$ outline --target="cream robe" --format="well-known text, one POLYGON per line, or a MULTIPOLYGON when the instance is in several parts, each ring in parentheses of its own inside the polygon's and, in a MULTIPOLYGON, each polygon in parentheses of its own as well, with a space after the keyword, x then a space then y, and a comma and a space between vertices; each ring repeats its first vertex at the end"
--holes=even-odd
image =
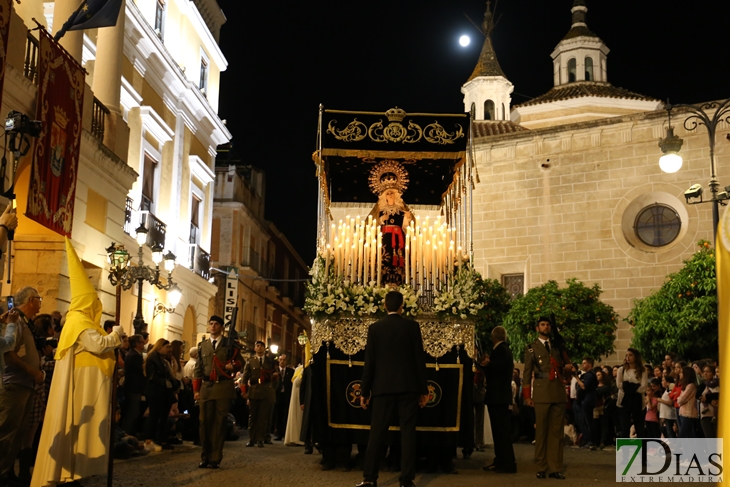
POLYGON ((293 384, 284 441, 284 445, 305 445, 300 439, 303 421, 303 411, 301 410, 300 399, 299 397, 301 385, 303 366, 298 366, 292 379, 293 384))
POLYGON ((105 337, 93 329, 85 329, 80 335, 73 347, 73 353, 67 353, 57 362, 52 382, 37 456, 30 487, 42 487, 107 473, 108 445, 110 439, 110 403, 112 380, 97 367, 86 367, 74 368, 76 354, 86 351, 98 355, 120 346, 121 340, 115 331, 105 337))

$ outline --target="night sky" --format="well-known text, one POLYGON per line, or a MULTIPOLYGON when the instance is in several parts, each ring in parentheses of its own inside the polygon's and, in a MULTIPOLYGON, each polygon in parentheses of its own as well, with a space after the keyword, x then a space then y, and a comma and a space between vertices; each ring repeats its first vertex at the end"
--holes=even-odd
MULTIPOLYGON (((263 168, 267 174, 266 218, 274 222, 287 236, 308 265, 315 254, 316 201, 317 187, 311 155, 315 149, 318 107, 382 112, 396 105, 410 112, 464 112, 461 87, 473 70, 484 38, 468 19, 481 26, 485 5, 482 0, 373 0, 353 2, 343 0, 269 1, 217 0, 228 19, 221 32, 221 47, 230 65, 221 78, 220 114, 233 136, 234 149, 248 163, 263 168), (462 49, 457 39, 465 33, 473 39, 471 45, 462 49)), ((730 11, 729 0, 682 1, 672 0, 588 0, 588 27, 608 45, 608 81, 614 85, 675 103, 694 103, 730 97, 728 47, 726 32, 730 11)), ((551 52, 570 28, 572 0, 499 0, 496 5, 493 44, 502 69, 515 87, 511 103, 517 104, 547 92, 553 85, 551 52)))

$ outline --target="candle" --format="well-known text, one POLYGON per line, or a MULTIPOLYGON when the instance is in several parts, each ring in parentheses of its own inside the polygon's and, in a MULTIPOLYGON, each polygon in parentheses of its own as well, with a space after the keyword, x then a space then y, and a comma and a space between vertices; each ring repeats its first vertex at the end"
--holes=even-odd
POLYGON ((330 252, 331 247, 330 244, 327 244, 324 257, 325 257, 325 280, 327 280, 329 274, 330 252))
POLYGON ((382 264, 382 240, 378 240, 377 251, 377 285, 379 288, 381 284, 382 264))
POLYGON ((364 261, 363 272, 364 272, 363 283, 367 286, 369 282, 368 277, 369 264, 368 259, 370 247, 369 249, 369 243, 366 242, 364 245, 364 261))

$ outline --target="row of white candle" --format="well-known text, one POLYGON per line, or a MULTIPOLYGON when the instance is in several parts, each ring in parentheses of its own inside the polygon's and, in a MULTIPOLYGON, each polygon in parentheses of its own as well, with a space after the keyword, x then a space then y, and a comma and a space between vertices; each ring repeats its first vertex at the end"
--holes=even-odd
MULTIPOLYGON (((328 243, 325 250, 325 272, 329 276, 331 266, 335 277, 366 285, 373 282, 380 287, 382 278, 382 246, 383 234, 377 222, 369 215, 366 220, 359 217, 352 218, 348 215, 336 225, 331 223, 328 243)), ((456 229, 449 227, 438 218, 431 222, 427 216, 421 224, 417 216, 416 221, 411 221, 405 231, 404 265, 405 282, 413 287, 441 286, 447 283, 456 265, 460 267, 467 257, 455 242, 456 229)))
POLYGON ((440 287, 447 284, 453 272, 455 265, 459 267, 466 258, 460 246, 455 243, 456 229, 449 227, 438 218, 431 224, 427 216, 422 226, 418 220, 410 222, 406 230, 405 252, 406 256, 405 267, 405 282, 414 287, 440 287))
POLYGON ((340 220, 338 225, 331 224, 329 242, 326 247, 326 274, 329 275, 329 266, 333 265, 334 276, 357 283, 366 284, 373 282, 380 286, 382 275, 382 232, 374 219, 370 215, 366 220, 359 217, 351 218, 347 216, 345 220, 340 220))

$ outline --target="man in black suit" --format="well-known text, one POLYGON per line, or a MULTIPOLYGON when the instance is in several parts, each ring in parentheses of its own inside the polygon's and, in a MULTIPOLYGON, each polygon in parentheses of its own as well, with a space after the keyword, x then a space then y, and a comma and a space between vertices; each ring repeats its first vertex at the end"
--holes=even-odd
POLYGON ((289 359, 285 353, 279 356, 280 384, 277 393, 275 409, 276 427, 276 435, 275 440, 280 441, 284 439, 288 417, 290 401, 293 387, 292 380, 294 373, 294 368, 287 365, 289 359))
POLYGON ((517 473, 517 468, 511 438, 511 407, 513 403, 513 395, 511 386, 514 364, 512 352, 506 343, 507 334, 503 327, 497 326, 492 331, 491 336, 494 344, 492 354, 484 359, 479 366, 484 372, 486 383, 485 404, 487 405, 494 443, 495 458, 491 465, 483 467, 485 470, 500 473, 517 473))
POLYGON ((403 298, 400 292, 392 291, 386 295, 385 304, 388 316, 369 326, 361 391, 361 406, 366 410, 372 394, 372 414, 369 441, 363 467, 363 481, 355 487, 377 487, 378 466, 384 451, 388 425, 394 409, 397 409, 400 424, 401 444, 401 464, 400 487, 410 487, 414 485, 416 457, 416 425, 419 406, 423 407, 427 400, 426 362, 420 326, 416 322, 402 318, 403 298))

